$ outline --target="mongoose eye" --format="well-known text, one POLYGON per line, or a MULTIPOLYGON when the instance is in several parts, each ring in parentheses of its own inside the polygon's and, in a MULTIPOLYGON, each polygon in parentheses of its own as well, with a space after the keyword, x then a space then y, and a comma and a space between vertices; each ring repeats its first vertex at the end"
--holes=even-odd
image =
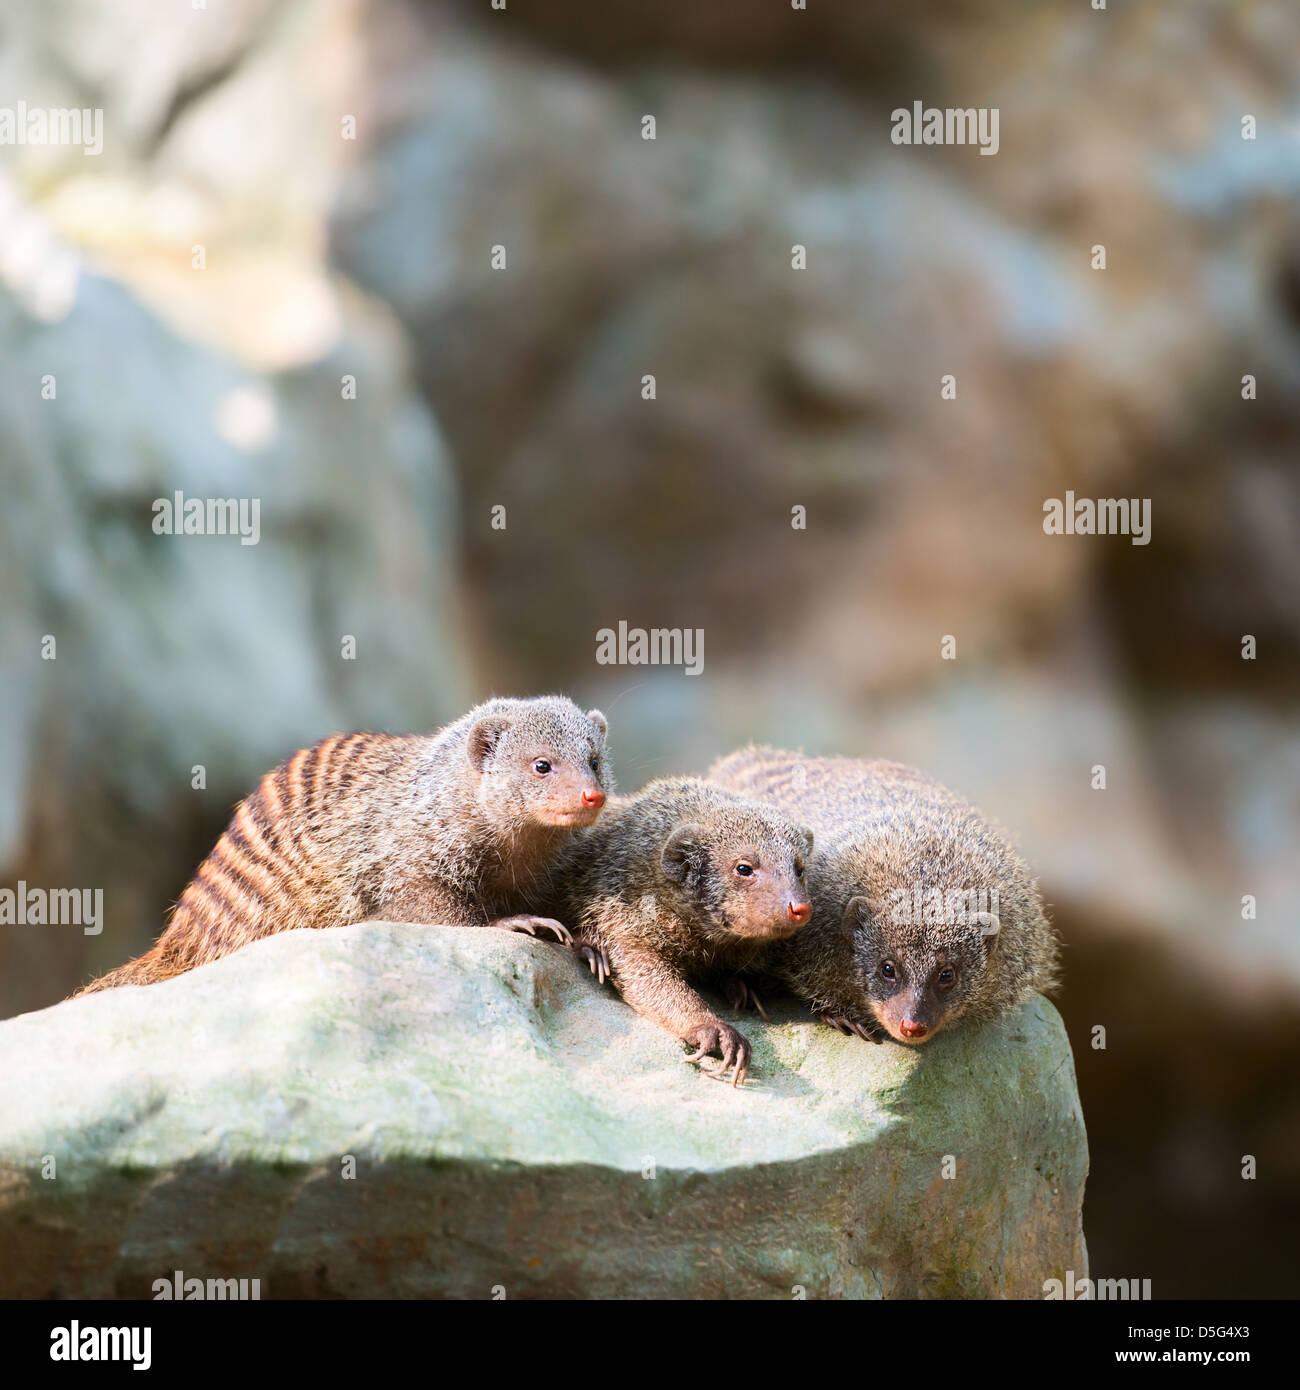
POLYGON ((892 982, 896 980, 896 970, 893 961, 885 961, 880 967, 879 973, 882 979, 892 982))
POLYGON ((754 869, 752 865, 745 861, 741 861, 736 864, 734 871, 738 876, 747 877, 752 876, 754 869))
POLYGON ((805 873, 805 865, 800 861, 796 861, 794 867, 796 876, 799 878, 803 878, 805 873))
POLYGON ((599 756, 593 755, 590 760, 589 764, 590 768, 593 773, 598 773, 599 769, 599 756))
POLYGON ((534 772, 540 775, 546 775, 552 770, 552 766, 550 762, 544 759, 538 759, 532 764, 534 772))
POLYGON ((945 967, 938 972, 936 983, 940 989, 945 989, 951 988, 955 983, 955 970, 951 967, 945 967))

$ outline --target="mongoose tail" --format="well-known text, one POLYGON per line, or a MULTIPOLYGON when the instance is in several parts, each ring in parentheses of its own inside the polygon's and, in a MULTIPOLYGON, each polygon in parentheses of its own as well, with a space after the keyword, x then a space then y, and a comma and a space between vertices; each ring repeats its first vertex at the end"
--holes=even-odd
POLYGON ((184 972, 186 967, 174 961, 168 961, 157 942, 154 947, 136 959, 118 967, 81 988, 74 997, 126 985, 154 983, 184 972))

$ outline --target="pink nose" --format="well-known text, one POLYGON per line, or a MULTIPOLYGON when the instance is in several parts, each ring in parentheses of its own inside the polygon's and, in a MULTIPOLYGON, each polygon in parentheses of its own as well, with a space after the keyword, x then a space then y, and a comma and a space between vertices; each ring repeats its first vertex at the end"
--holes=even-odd
POLYGON ((925 1037, 929 1030, 927 1025, 911 1019, 904 1019, 899 1025, 899 1030, 904 1037, 918 1039, 925 1037))
POLYGON ((797 925, 803 925, 809 920, 812 914, 811 904, 804 902, 796 902, 792 900, 788 903, 787 912, 789 920, 797 925))
POLYGON ((585 789, 581 795, 581 801, 585 807, 598 809, 604 805, 606 798, 604 791, 598 788, 585 789))

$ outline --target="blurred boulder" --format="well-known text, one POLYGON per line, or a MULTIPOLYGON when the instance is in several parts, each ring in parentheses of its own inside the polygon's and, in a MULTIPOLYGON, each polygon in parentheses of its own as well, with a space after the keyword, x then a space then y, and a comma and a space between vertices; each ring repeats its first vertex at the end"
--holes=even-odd
MULTIPOLYGON (((346 294, 340 338, 315 363, 269 372, 174 336, 121 285, 73 263, 68 301, 57 312, 27 303, 22 282, 0 291, 0 428, 5 438, 6 505, 1 514, 7 720, 0 743, 0 875, 8 883, 103 889, 106 921, 102 936, 86 937, 75 927, 6 926, 0 934, 0 1010, 58 998, 90 973, 133 954, 161 927, 163 911, 257 775, 300 746, 341 727, 429 728, 458 711, 469 697, 451 577, 454 494, 442 446, 426 405, 411 391, 402 341, 380 308, 346 294), (178 493, 192 504, 230 498, 239 508, 243 534, 159 534, 178 493)), ((10 223, 28 214, 9 205, 10 223)))
POLYGON ((355 81, 360 9, 305 0, 168 9, 129 0, 111 7, 23 8, 8 17, 0 70, 28 103, 103 108, 103 151, 90 157, 78 146, 16 146, 0 187, 0 417, 10 504, 2 512, 6 676, 15 687, 0 745, 0 877, 41 885, 103 888, 106 926, 87 938, 74 927, 6 927, 0 934, 0 1011, 46 1003, 145 946, 237 801, 261 773, 300 746, 339 728, 426 729, 457 713, 471 696, 453 579, 456 485, 399 323, 328 264, 325 225, 339 178, 357 149, 346 122, 367 118, 355 81), (157 506, 183 499, 233 499, 257 507, 257 544, 233 536, 156 534, 157 506))
MULTIPOLYGON (((376 3, 368 71, 390 97, 340 200, 332 244, 342 265, 396 308, 416 343, 425 382, 464 474, 468 560, 503 675, 538 671, 558 682, 590 668, 595 630, 621 618, 640 626, 706 626, 714 663, 815 668, 825 688, 846 698, 936 678, 940 636, 960 632, 989 667, 1087 621, 1094 586, 1137 662, 1145 651, 1124 620, 1130 607, 1167 626, 1216 585, 1220 609, 1258 613, 1291 661, 1300 645, 1277 602, 1296 582, 1272 507, 1300 510, 1300 485, 1281 469, 1277 441, 1299 424, 1300 351, 1284 273, 1294 257, 1296 179, 1287 114, 1298 87, 1281 54, 1300 54, 1300 16, 1278 5, 1213 16, 1211 7, 1168 3, 1103 13, 1067 4, 949 9, 943 18, 867 5, 772 13, 771 30, 805 35, 798 50, 749 17, 678 15, 643 44, 644 7, 468 15, 470 6, 411 7, 376 3), (1127 540, 1043 536, 1043 502, 1065 494, 1152 498, 1155 543, 1135 557, 1114 554, 1127 540), (892 145, 890 111, 917 98, 1000 109, 999 152, 892 145), (812 78, 801 56, 831 54, 855 32, 878 47, 876 64, 812 78), (1149 63, 1116 63, 1116 51, 1149 50, 1153 8, 1179 76, 1149 63), (671 58, 701 61, 704 29, 733 54, 735 71, 702 73, 671 58), (1195 517, 1206 512, 1237 529, 1198 551, 1195 517), (1259 361, 1268 367, 1258 403, 1241 401, 1241 375, 1259 361), (1223 466, 1223 456, 1265 458, 1265 476, 1223 466), (1240 139, 1241 112, 1258 114, 1258 140, 1240 139), (1179 596, 1163 578, 1192 564, 1179 596), (956 377, 957 399, 940 399, 943 376, 956 377), (529 601, 544 569, 549 602, 529 601), (806 247, 807 269, 791 269, 793 246, 806 247), (510 517, 505 532, 489 524, 496 505, 510 517), (747 43, 772 61, 746 63, 747 43)), ((1193 624, 1182 663, 1225 665, 1221 634, 1193 624)))

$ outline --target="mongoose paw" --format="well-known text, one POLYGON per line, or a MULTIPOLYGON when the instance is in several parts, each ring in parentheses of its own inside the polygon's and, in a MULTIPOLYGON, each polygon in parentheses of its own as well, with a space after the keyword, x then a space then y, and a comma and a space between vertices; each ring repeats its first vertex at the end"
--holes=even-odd
POLYGON ((699 1064, 701 1071, 723 1081, 730 1070, 732 1087, 742 1086, 747 1077, 751 1054, 750 1045, 743 1035, 721 1020, 711 1020, 689 1030, 682 1039, 697 1050, 686 1056, 685 1061, 699 1064), (708 1056, 715 1051, 720 1054, 720 1060, 708 1056))
POLYGON ((723 993, 737 1018, 744 1011, 751 1008, 757 1012, 765 1021, 769 1021, 758 994, 742 975, 732 975, 724 978, 721 983, 723 993))
POLYGON ((607 955, 602 947, 585 942, 574 942, 573 950, 588 966, 591 972, 602 986, 610 977, 611 971, 607 955))
POLYGON ((849 1036, 856 1036, 864 1040, 879 1043, 883 1041, 883 1032, 879 1027, 843 1017, 834 1016, 827 1013, 818 1014, 819 1020, 849 1036))
POLYGON ((543 933, 551 933, 560 944, 572 947, 573 939, 567 928, 554 919, 527 914, 519 914, 493 920, 489 925, 499 929, 524 933, 537 938, 543 938, 543 933))

